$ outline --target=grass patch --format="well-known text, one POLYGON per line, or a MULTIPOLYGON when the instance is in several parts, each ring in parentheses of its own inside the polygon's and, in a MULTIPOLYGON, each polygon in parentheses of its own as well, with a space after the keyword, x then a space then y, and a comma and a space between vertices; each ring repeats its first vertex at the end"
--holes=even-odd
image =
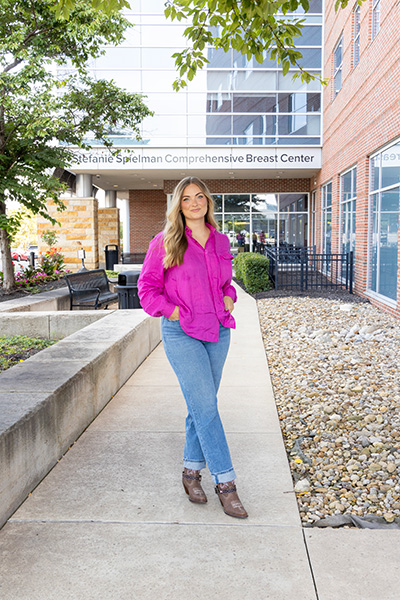
POLYGON ((30 338, 26 336, 17 335, 12 337, 0 337, 0 372, 5 370, 25 360, 40 351, 56 343, 56 340, 51 340, 34 338, 30 338))

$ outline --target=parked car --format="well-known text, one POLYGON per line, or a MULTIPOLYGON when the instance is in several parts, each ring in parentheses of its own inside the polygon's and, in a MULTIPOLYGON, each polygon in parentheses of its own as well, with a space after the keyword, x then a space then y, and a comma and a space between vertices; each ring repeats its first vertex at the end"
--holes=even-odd
POLYGON ((13 260, 19 261, 23 260, 24 261, 28 260, 28 256, 26 252, 23 250, 17 249, 13 249, 15 250, 11 250, 11 256, 13 260))

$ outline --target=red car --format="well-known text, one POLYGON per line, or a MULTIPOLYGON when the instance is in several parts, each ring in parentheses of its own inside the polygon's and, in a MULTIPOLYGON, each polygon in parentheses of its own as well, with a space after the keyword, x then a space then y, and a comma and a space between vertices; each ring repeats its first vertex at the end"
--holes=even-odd
POLYGON ((27 254, 25 252, 17 250, 13 250, 15 251, 11 251, 11 256, 13 260, 21 261, 21 260, 25 261, 28 260, 27 254))

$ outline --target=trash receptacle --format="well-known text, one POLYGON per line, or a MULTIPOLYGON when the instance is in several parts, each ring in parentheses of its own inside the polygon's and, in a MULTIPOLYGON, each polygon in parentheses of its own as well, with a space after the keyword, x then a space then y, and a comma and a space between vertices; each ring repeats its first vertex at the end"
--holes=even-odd
POLYGON ((137 282, 140 275, 140 271, 134 270, 129 271, 124 271, 119 273, 118 278, 118 283, 116 287, 118 295, 118 301, 119 309, 132 309, 141 308, 139 297, 138 295, 137 282))
POLYGON ((119 252, 118 245, 112 244, 105 246, 105 254, 106 270, 113 270, 115 264, 118 264, 118 258, 119 252))

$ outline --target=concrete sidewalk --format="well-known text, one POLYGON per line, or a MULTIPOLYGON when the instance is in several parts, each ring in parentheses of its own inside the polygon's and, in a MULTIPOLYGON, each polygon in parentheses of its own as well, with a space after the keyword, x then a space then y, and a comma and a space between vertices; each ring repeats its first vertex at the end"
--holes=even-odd
POLYGON ((397 568, 400 536, 398 531, 302 530, 292 482, 275 407, 254 300, 239 290, 240 299, 235 312, 238 328, 234 333, 220 391, 220 408, 237 474, 240 496, 250 515, 246 521, 236 520, 225 515, 214 492, 210 476, 206 472, 202 481, 210 502, 203 506, 191 504, 184 493, 180 479, 184 434, 185 405, 175 377, 160 346, 153 352, 59 463, 36 489, 0 532, 0 597, 4 600, 134 600, 160 599, 187 600, 219 598, 233 600, 253 599, 292 600, 396 600, 400 595, 397 568))

